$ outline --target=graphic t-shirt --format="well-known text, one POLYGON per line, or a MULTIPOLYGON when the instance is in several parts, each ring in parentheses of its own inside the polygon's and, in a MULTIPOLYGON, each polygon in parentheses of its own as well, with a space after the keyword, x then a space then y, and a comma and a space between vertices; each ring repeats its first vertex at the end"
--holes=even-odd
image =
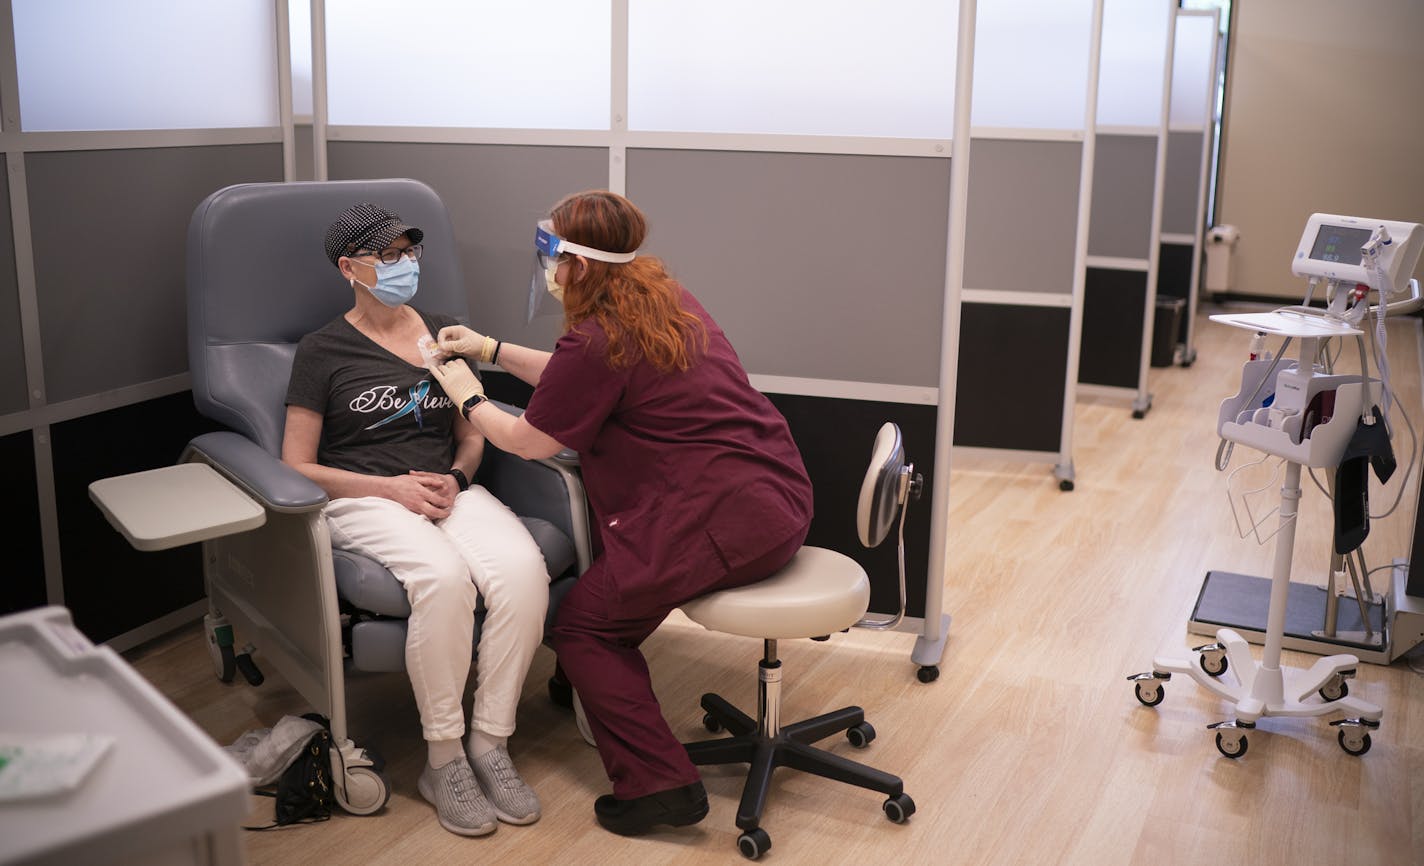
MULTIPOLYGON (((369 475, 395 476, 413 469, 441 473, 450 467, 453 454, 452 428, 457 410, 427 369, 413 365, 386 350, 351 325, 343 316, 302 338, 298 344, 285 403, 317 411, 324 419, 316 461, 323 465, 369 475)), ((450 316, 418 312, 432 335, 457 321, 450 316)))

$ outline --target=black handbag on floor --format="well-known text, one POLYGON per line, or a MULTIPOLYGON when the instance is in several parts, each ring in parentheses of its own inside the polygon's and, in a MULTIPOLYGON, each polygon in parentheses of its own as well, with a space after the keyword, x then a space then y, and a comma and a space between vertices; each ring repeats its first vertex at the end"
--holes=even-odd
POLYGON ((302 716, 318 722, 324 727, 314 733, 302 750, 282 774, 275 785, 262 789, 255 789, 254 793, 275 798, 274 823, 266 826, 245 828, 251 830, 265 830, 301 823, 312 823, 328 820, 336 806, 330 759, 331 739, 328 720, 314 712, 302 716))

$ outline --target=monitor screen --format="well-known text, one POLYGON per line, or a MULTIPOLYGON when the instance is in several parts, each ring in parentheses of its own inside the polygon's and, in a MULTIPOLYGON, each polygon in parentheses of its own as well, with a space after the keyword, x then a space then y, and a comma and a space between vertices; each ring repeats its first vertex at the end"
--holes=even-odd
POLYGON ((1327 224, 1320 227, 1310 253, 1310 258, 1328 262, 1357 265, 1361 262, 1361 247, 1368 242, 1372 234, 1372 229, 1336 226, 1327 224))

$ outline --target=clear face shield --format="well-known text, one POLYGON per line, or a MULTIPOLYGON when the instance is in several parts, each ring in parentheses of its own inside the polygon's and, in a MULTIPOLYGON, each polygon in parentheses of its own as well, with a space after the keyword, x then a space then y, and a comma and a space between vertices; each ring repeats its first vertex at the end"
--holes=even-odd
POLYGON ((600 250, 564 240, 555 234, 551 220, 546 219, 538 222, 536 229, 534 262, 529 285, 529 299, 527 309, 527 321, 546 315, 563 315, 563 287, 557 283, 555 275, 561 256, 578 256, 610 263, 627 263, 636 259, 636 252, 618 253, 600 250))

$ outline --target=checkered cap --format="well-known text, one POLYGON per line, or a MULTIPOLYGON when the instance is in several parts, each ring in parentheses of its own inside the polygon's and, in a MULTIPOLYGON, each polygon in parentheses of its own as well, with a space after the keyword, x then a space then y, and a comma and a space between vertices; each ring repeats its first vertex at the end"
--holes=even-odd
POLYGON ((412 244, 419 244, 423 238, 423 230, 404 223, 396 213, 380 206, 369 203, 359 203, 346 210, 328 227, 325 238, 325 251, 331 262, 336 265, 340 257, 349 256, 361 249, 379 252, 388 247, 403 234, 408 236, 412 244))

